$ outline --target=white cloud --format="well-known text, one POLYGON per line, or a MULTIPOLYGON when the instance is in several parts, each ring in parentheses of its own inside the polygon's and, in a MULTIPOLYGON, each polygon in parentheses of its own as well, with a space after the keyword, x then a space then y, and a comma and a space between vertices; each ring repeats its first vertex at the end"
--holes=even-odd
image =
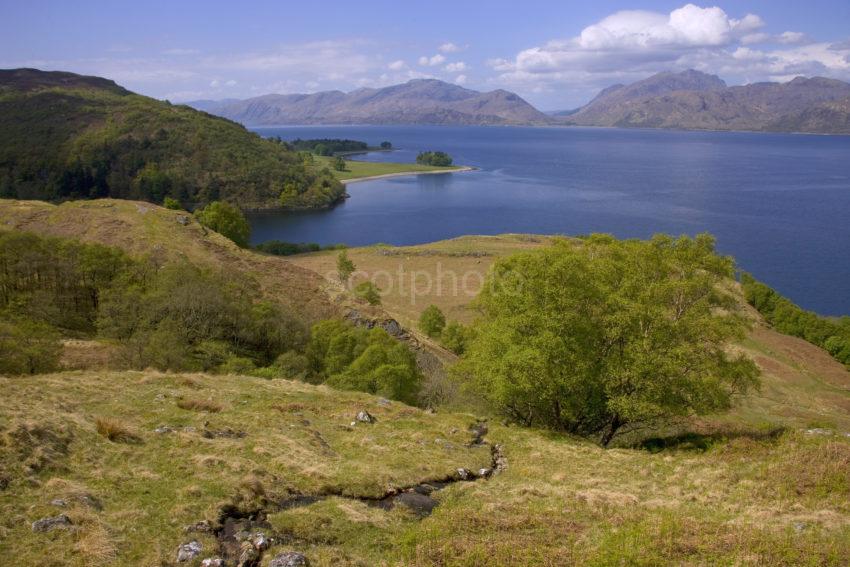
POLYGON ((441 64, 447 59, 443 55, 438 53, 430 57, 424 56, 420 57, 418 61, 420 66, 436 66, 441 64))
POLYGON ((800 32, 786 31, 778 36, 777 41, 783 44, 795 44, 803 42, 806 38, 804 33, 800 32))
POLYGON ((438 47, 438 51, 445 53, 454 53, 462 50, 461 47, 451 42, 447 42, 442 44, 438 47))
POLYGON ((465 84, 467 81, 467 76, 464 74, 459 74, 454 80, 455 84, 461 85, 465 84))
POLYGON ((396 60, 387 65, 388 69, 396 71, 404 69, 406 66, 405 62, 402 60, 396 60))
POLYGON ((451 73, 460 72, 464 71, 468 69, 467 65, 463 61, 456 62, 450 63, 445 66, 445 71, 451 73))
POLYGON ((523 92, 573 92, 577 103, 586 100, 601 88, 617 82, 629 82, 647 77, 655 72, 691 68, 718 74, 731 81, 776 80, 797 74, 814 74, 850 78, 847 54, 825 44, 789 45, 806 41, 799 32, 788 32, 775 36, 762 32, 765 22, 756 14, 733 17, 720 8, 687 4, 667 13, 639 10, 618 11, 585 28, 576 36, 552 41, 520 51, 512 58, 491 59, 486 64, 498 74, 489 83, 509 86, 523 92), (767 43, 774 44, 774 49, 764 50, 747 47, 767 43))

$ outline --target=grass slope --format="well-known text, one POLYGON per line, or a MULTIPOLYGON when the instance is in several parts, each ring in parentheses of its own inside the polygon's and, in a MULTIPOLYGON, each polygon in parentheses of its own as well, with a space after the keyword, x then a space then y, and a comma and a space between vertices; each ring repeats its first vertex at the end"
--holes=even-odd
POLYGON ((76 238, 86 242, 95 242, 119 247, 133 255, 150 255, 163 261, 177 257, 184 257, 195 265, 217 269, 226 268, 246 273, 256 279, 267 297, 289 307, 308 322, 341 314, 345 305, 334 300, 327 291, 327 284, 318 274, 295 265, 280 257, 260 254, 239 247, 226 238, 201 226, 187 212, 170 210, 147 203, 110 199, 76 201, 55 205, 38 201, 0 200, 0 225, 10 229, 20 229, 44 235, 76 238))
POLYGON ((23 378, 0 378, 0 463, 5 487, 0 493, 0 557, 15 557, 17 565, 86 566, 173 565, 178 545, 195 539, 204 551, 191 565, 217 553, 217 542, 209 533, 186 533, 185 527, 205 519, 215 527, 226 506, 248 511, 297 494, 331 494, 330 498, 270 513, 261 531, 281 543, 265 554, 263 565, 278 551, 295 548, 309 556, 312 565, 660 565, 845 565, 850 557, 850 438, 790 433, 778 437, 745 435, 700 451, 678 448, 655 453, 633 449, 604 450, 586 442, 548 433, 491 424, 487 439, 502 445, 508 468, 488 480, 452 484, 435 495, 439 503, 432 516, 420 520, 400 505, 386 511, 350 496, 379 496, 389 489, 452 474, 457 467, 484 467, 491 459, 487 447, 468 447, 470 414, 430 413, 371 397, 286 381, 229 376, 72 372, 23 378), (33 532, 31 521, 66 513, 75 529, 33 532), (376 424, 349 425, 361 408, 377 416, 376 424), (204 437, 205 432, 245 432, 243 437, 204 437), (155 433, 164 424, 174 431, 155 433))
POLYGON ((277 208, 281 192, 288 193, 287 206, 294 208, 327 207, 342 198, 343 188, 330 174, 303 164, 299 156, 280 144, 252 133, 239 124, 182 106, 135 94, 106 79, 30 69, 0 70, 0 197, 53 200, 104 197, 139 199, 160 203, 168 195, 190 206, 223 199, 245 208, 277 208))
MULTIPOLYGON (((436 304, 446 315, 447 319, 469 324, 476 318, 473 302, 490 267, 496 259, 518 252, 544 246, 550 241, 550 237, 529 235, 502 235, 498 236, 468 236, 424 245, 404 247, 378 246, 349 249, 348 254, 359 270, 355 282, 373 278, 382 291, 382 306, 405 327, 416 330, 420 313, 430 304, 436 304)), ((850 432, 850 372, 821 349, 803 340, 778 333, 769 328, 755 310, 749 309, 755 325, 747 340, 738 346, 754 359, 762 371, 763 390, 753 394, 729 415, 706 421, 705 426, 777 424, 799 427, 836 427, 850 432)), ((333 273, 336 257, 332 251, 292 256, 292 262, 321 274, 333 273)), ((451 360, 451 354, 443 353, 446 360, 451 360)))

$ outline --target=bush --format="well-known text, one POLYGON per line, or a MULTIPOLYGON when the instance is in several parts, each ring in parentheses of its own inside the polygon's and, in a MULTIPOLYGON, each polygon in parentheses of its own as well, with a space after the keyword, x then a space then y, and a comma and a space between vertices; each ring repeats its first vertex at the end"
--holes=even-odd
POLYGON ((368 280, 357 285, 354 290, 354 295, 367 301, 371 305, 381 305, 381 297, 379 288, 373 283, 368 280))
POLYGON ((428 151, 417 154, 416 163, 423 165, 440 166, 451 166, 453 162, 452 158, 447 153, 440 151, 428 151))
POLYGON ((21 318, 4 317, 0 322, 0 374, 15 375, 47 373, 58 369, 62 348, 59 338, 59 334, 49 325, 45 323, 21 318))
POLYGON ((333 166, 334 170, 341 172, 345 172, 347 167, 345 159, 341 156, 337 156, 333 161, 333 166))
POLYGON ((419 323, 420 329, 430 337, 438 337, 441 333, 446 324, 446 320, 444 315, 438 307, 432 304, 425 309, 420 316, 419 323))
POLYGON ((388 141, 384 141, 380 143, 380 148, 385 150, 392 149, 392 143, 388 141))
POLYGON ((416 400, 422 379, 417 367, 415 357, 407 346, 389 336, 383 329, 377 328, 370 330, 354 327, 341 321, 329 320, 316 324, 313 328, 310 342, 307 349, 307 359, 312 375, 311 382, 324 383, 342 389, 362 391, 413 404, 416 400))
POLYGON ((247 220, 240 210, 234 206, 220 201, 214 201, 196 213, 198 221, 203 225, 223 235, 242 247, 247 247, 250 236, 250 226, 247 220))
POLYGON ((449 322, 443 329, 440 335, 440 342, 445 348, 457 355, 463 355, 466 350, 468 342, 471 340, 471 329, 456 322, 449 322))
POLYGON ((742 337, 747 326, 733 297, 717 291, 721 282, 733 275, 733 260, 715 255, 713 238, 703 234, 696 238, 657 236, 648 242, 632 240, 618 241, 607 235, 595 235, 578 244, 561 239, 548 248, 497 261, 478 300, 484 316, 457 371, 469 377, 469 385, 500 412, 518 421, 598 438, 605 446, 619 433, 677 416, 718 412, 730 408, 733 396, 757 385, 758 368, 747 357, 726 353, 729 340, 742 337))
POLYGON ((174 210, 183 210, 183 208, 178 200, 170 197, 165 197, 163 202, 163 206, 167 209, 174 210))
POLYGON ((346 249, 339 252, 337 259, 337 272, 340 282, 347 283, 349 279, 356 269, 355 264, 349 259, 346 249))

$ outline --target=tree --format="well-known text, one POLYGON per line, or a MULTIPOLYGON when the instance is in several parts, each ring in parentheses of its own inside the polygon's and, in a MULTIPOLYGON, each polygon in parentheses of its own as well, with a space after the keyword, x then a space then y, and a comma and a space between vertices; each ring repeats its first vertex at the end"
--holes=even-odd
POLYGON ((333 166, 336 171, 342 172, 346 170, 346 162, 344 158, 338 155, 333 162, 333 166))
POLYGON ((418 164, 435 166, 448 166, 452 165, 453 160, 447 153, 440 151, 427 151, 425 152, 420 152, 417 156, 416 161, 418 164))
POLYGON ((356 269, 355 265, 349 258, 345 249, 339 252, 337 259, 337 271, 339 279, 343 284, 347 283, 350 277, 356 269))
POLYGON ((436 337, 440 335, 446 324, 445 316, 437 306, 432 304, 425 309, 420 316, 419 323, 420 328, 430 337, 436 337))
POLYGON ((440 335, 440 342, 445 348, 457 355, 463 355, 466 349, 468 343, 471 339, 470 329, 456 322, 449 322, 443 329, 440 335))
POLYGON ((354 290, 355 295, 367 301, 371 305, 381 305, 381 300, 380 291, 374 283, 369 281, 364 281, 357 285, 354 290))
POLYGON ((62 346, 59 339, 59 334, 48 324, 23 318, 4 316, 0 323, 0 374, 18 375, 44 373, 58 369, 62 346))
POLYGON ((618 241, 607 235, 594 235, 580 243, 560 239, 547 249, 515 256, 497 262, 478 300, 484 316, 458 370, 468 376, 470 386, 504 414, 520 422, 595 437, 605 446, 621 432, 662 422, 668 418, 728 410, 735 395, 759 384, 757 366, 743 355, 730 355, 725 348, 731 339, 742 337, 747 325, 733 297, 723 292, 720 284, 733 275, 733 260, 715 255, 713 238, 705 233, 695 238, 658 236, 649 241, 618 241))
POLYGON ((250 226, 246 218, 238 208, 225 202, 215 201, 196 213, 198 221, 203 225, 223 235, 242 247, 247 247, 250 236, 250 226))
POLYGON ((171 197, 166 196, 163 201, 163 205, 166 209, 175 210, 182 210, 183 208, 178 200, 171 197))
POLYGON ((392 149, 392 143, 388 141, 384 141, 380 143, 380 148, 385 150, 392 149))

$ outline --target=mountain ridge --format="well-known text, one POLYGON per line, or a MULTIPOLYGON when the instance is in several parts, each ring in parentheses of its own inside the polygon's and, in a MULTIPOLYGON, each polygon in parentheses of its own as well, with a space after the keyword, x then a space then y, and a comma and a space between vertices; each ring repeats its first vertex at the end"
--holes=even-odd
POLYGON ((543 125, 551 123, 551 118, 538 110, 515 93, 501 89, 485 92, 476 91, 434 79, 414 79, 405 83, 379 88, 362 88, 346 93, 338 90, 322 91, 310 94, 268 94, 237 101, 223 101, 217 105, 204 101, 189 101, 187 105, 251 126, 291 124, 412 124, 509 125, 543 125))
POLYGON ((797 77, 785 83, 762 82, 730 87, 718 77, 692 70, 679 73, 660 73, 629 85, 608 87, 578 111, 562 119, 560 123, 585 126, 636 127, 711 130, 793 132, 835 134, 850 134, 850 83, 822 77, 797 77))

